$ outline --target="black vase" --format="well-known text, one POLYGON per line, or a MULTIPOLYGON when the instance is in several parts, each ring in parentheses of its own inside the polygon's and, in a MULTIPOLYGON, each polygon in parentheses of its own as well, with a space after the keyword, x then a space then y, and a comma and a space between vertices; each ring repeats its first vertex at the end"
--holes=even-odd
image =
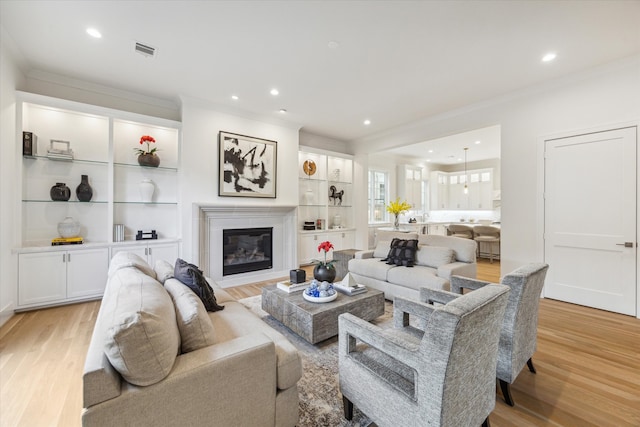
POLYGON ((314 278, 319 281, 326 281, 332 284, 336 276, 336 269, 332 266, 328 267, 323 264, 317 264, 313 270, 314 278))
POLYGON ((88 181, 88 175, 81 175, 81 182, 76 189, 76 193, 78 200, 83 202, 87 202, 91 200, 93 194, 92 189, 88 181))
POLYGON ((71 192, 69 188, 65 183, 57 183, 51 187, 50 192, 50 196, 52 200, 57 201, 68 201, 70 198, 71 192))

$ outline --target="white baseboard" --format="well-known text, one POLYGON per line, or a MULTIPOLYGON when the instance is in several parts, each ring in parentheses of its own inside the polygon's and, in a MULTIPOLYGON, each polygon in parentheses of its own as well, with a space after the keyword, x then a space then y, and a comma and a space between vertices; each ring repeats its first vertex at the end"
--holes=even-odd
POLYGON ((0 327, 6 323, 15 313, 14 310, 14 306, 13 302, 7 305, 1 309, 0 310, 0 327))
POLYGON ((215 280, 216 283, 222 288, 226 288, 244 285, 246 284, 263 281, 272 280, 276 283, 276 279, 289 276, 289 270, 281 270, 277 271, 269 270, 261 270, 253 272, 245 273, 238 275, 233 275, 226 278, 215 280))

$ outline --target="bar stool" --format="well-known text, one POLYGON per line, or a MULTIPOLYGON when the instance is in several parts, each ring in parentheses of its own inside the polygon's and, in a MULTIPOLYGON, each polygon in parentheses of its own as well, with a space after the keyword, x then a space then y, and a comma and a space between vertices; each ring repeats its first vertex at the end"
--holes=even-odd
MULTIPOLYGON (((494 251, 494 247, 496 244, 499 249, 500 241, 500 233, 501 231, 499 227, 479 225, 474 227, 473 231, 475 236, 474 239, 478 244, 478 257, 480 257, 480 243, 486 243, 489 248, 489 254, 490 262, 493 263, 494 251)), ((496 250, 496 256, 498 253, 496 250)))
POLYGON ((469 239, 473 239, 474 235, 474 228, 470 226, 466 225, 458 224, 450 224, 447 228, 449 233, 448 234, 454 237, 457 237, 469 239))

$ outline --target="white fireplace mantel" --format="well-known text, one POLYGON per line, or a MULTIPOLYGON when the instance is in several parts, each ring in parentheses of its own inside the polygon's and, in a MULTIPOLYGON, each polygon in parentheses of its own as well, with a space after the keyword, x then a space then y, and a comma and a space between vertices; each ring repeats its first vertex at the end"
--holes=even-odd
POLYGON ((256 205, 248 206, 228 205, 194 204, 198 211, 199 264, 206 275, 215 281, 222 287, 229 287, 254 282, 284 277, 288 277, 290 270, 298 267, 297 260, 297 235, 296 231, 297 215, 297 206, 274 206, 256 205), (268 270, 263 270, 226 276, 222 276, 222 233, 223 229, 273 227, 273 267, 268 270))

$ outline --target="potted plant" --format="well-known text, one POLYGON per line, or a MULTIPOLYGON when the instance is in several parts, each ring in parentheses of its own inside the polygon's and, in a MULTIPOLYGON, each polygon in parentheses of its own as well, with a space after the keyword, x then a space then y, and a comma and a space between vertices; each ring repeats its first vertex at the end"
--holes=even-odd
POLYGON ((322 281, 326 281, 332 283, 336 276, 336 270, 333 265, 334 261, 327 261, 327 252, 335 248, 329 241, 323 241, 318 247, 318 252, 324 251, 324 261, 316 260, 317 264, 314 268, 313 272, 315 280, 322 281))
POLYGON ((158 167, 160 163, 159 157, 155 154, 158 149, 155 147, 151 148, 150 143, 156 143, 155 139, 151 136, 147 135, 143 135, 140 140, 140 145, 146 144, 146 150, 139 148, 134 148, 134 150, 138 155, 138 163, 142 166, 154 167, 158 167))

